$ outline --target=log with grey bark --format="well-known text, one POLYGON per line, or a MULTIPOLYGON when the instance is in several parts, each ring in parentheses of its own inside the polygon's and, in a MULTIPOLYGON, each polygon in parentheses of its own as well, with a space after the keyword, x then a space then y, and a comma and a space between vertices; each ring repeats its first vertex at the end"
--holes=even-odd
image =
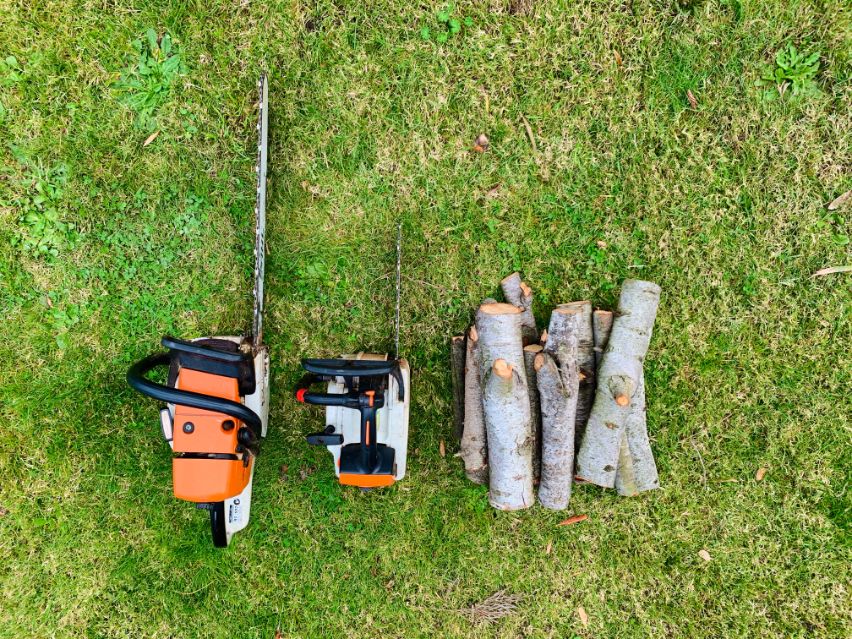
POLYGON ((486 430, 483 410, 477 342, 478 338, 475 327, 470 327, 466 342, 466 352, 464 372, 464 425, 461 439, 459 455, 462 459, 467 477, 476 484, 484 484, 488 482, 487 450, 486 430))
POLYGON ((530 507, 534 500, 532 462, 532 435, 529 396, 526 381, 521 329, 522 309, 510 304, 483 304, 476 313, 476 330, 478 337, 479 371, 488 447, 489 471, 489 501, 493 507, 503 510, 515 510, 530 507))
POLYGON ((522 309, 522 315, 521 320, 523 344, 528 345, 538 341, 538 331, 532 309, 533 294, 532 290, 521 278, 519 274, 515 272, 501 280, 501 288, 507 302, 522 309))
POLYGON ((462 435, 464 423, 464 371, 466 355, 466 339, 464 335, 451 337, 451 367, 452 385, 454 428, 454 434, 456 438, 460 440, 462 435))
POLYGON ((533 474, 534 480, 538 480, 540 476, 541 458, 541 416, 539 395, 536 380, 535 361, 536 355, 542 351, 542 345, 532 344, 524 347, 524 354, 526 377, 529 396, 531 416, 531 432, 533 439, 532 446, 533 474))
POLYGON ((611 330, 614 315, 612 311, 602 310, 598 309, 593 312, 592 322, 593 326, 593 333, 595 360, 595 368, 597 373, 603 356, 603 352, 608 341, 611 330))
POLYGON ((576 474, 580 479, 606 487, 614 487, 621 441, 631 410, 631 404, 640 387, 643 372, 642 365, 648 348, 659 303, 660 287, 652 282, 636 280, 626 280, 622 287, 618 308, 600 367, 597 389, 593 406, 576 462, 576 474))
MULTIPOLYGON (((630 412, 619 447, 619 457, 615 480, 615 487, 619 494, 625 496, 633 496, 645 491, 659 488, 659 477, 648 437, 645 398, 644 370, 638 391, 631 402, 630 412)), ((607 345, 614 315, 611 311, 595 310, 593 318, 595 349, 596 354, 602 354, 607 345)))
MULTIPOLYGON (((592 304, 587 300, 558 305, 557 309, 572 309, 578 311, 580 315, 577 331, 577 362, 579 378, 579 393, 577 401, 575 436, 575 444, 578 445, 586 426, 594 399, 596 384, 596 371, 594 345, 592 304)), ((553 329, 549 328, 548 334, 553 335, 553 329)), ((561 338, 557 335, 557 341, 561 338)))
POLYGON ((546 349, 536 357, 535 364, 542 416, 542 428, 541 477, 539 487, 539 500, 545 508, 560 510, 566 508, 570 500, 573 475, 576 415, 579 392, 579 369, 577 363, 577 355, 581 321, 583 317, 582 309, 556 309, 551 318, 551 326, 555 325, 553 316, 558 314, 559 332, 550 329, 548 344, 552 347, 555 342, 555 333, 559 335, 559 344, 556 348, 546 349))
POLYGON ((643 378, 636 394, 631 402, 629 414, 620 445, 619 458, 615 481, 615 487, 621 496, 635 496, 642 492, 659 488, 659 477, 649 439, 647 428, 647 417, 645 401, 645 386, 643 378))

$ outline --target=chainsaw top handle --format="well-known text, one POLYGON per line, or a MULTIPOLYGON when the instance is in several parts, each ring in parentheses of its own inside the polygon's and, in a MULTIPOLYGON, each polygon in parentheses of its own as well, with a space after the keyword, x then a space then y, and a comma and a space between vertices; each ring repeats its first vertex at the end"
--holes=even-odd
POLYGON ((330 406, 343 406, 353 408, 358 408, 358 404, 350 405, 352 399, 345 395, 324 393, 312 393, 308 392, 310 385, 320 381, 329 381, 336 377, 350 378, 355 377, 377 377, 387 375, 391 375, 397 382, 399 401, 404 401, 405 391, 403 379, 398 360, 311 359, 307 358, 302 360, 302 366, 309 374, 302 379, 296 392, 296 398, 301 402, 312 404, 330 406))
MULTIPOLYGON (((253 411, 241 403, 226 399, 178 389, 153 382, 147 379, 146 375, 155 368, 171 365, 171 357, 169 353, 156 353, 141 360, 132 365, 126 375, 127 382, 133 389, 144 395, 159 401, 222 413, 242 421, 253 433, 258 440, 261 436, 262 424, 260 417, 253 411)), ((163 346, 170 346, 172 341, 180 342, 182 347, 185 342, 163 338, 163 346)), ((217 357, 230 354, 213 351, 217 357)), ((208 350, 198 346, 200 350, 208 350)))

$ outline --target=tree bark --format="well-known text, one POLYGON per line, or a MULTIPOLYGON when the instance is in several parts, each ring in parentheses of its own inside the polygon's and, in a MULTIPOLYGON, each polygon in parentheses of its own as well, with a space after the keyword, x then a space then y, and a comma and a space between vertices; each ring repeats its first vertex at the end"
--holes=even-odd
POLYGON ((516 271, 501 281, 501 288, 507 302, 522 309, 522 316, 521 320, 523 344, 524 346, 536 343, 538 339, 538 331, 532 309, 533 291, 522 279, 516 271))
POLYGON ((467 477, 476 484, 484 484, 488 482, 487 447, 487 439, 480 382, 478 347, 478 337, 475 327, 471 327, 466 342, 466 354, 464 372, 464 424, 460 446, 460 456, 463 461, 467 477))
POLYGON ((596 374, 598 370, 603 357, 603 353, 608 341, 612 326, 614 315, 612 311, 600 310, 595 310, 592 317, 595 361, 596 374))
MULTIPOLYGON (((639 389, 631 404, 631 410, 619 448, 619 459, 616 472, 615 487, 620 495, 631 496, 659 487, 659 479, 647 432, 644 374, 639 389)), ((612 311, 596 310, 593 317, 595 350, 599 360, 607 344, 612 325, 613 315, 612 311)))
MULTIPOLYGON (((570 500, 573 478, 576 414, 579 395, 579 370, 577 364, 577 355, 580 329, 579 325, 583 318, 582 309, 556 309, 553 315, 560 315, 556 323, 560 325, 559 333, 549 328, 550 337, 548 344, 553 345, 556 335, 560 335, 560 341, 555 353, 547 349, 536 357, 536 369, 542 416, 542 465, 538 499, 545 508, 559 510, 566 508, 570 500)), ((555 326, 552 315, 551 326, 555 326)))
POLYGON ((648 435, 645 400, 645 385, 643 379, 638 390, 631 403, 630 411, 620 445, 618 466, 615 481, 615 486, 619 494, 625 496, 635 496, 642 492, 659 488, 659 477, 648 435))
POLYGON ((571 309, 579 311, 580 315, 577 331, 578 342, 577 347, 577 363, 579 379, 579 392, 576 411, 575 444, 578 445, 586 426, 593 403, 596 386, 596 371, 594 345, 592 304, 587 300, 558 305, 557 309, 571 309))
POLYGON ((530 406, 531 418, 532 452, 533 472, 534 482, 540 478, 541 465, 541 416, 539 395, 536 378, 535 361, 536 355, 542 351, 542 346, 532 343, 524 348, 524 357, 526 377, 530 406))
POLYGON ((454 422, 454 434, 456 438, 460 440, 462 436, 464 425, 464 386, 466 351, 466 337, 463 335, 451 337, 451 366, 454 422))
POLYGON ((487 436, 489 467, 489 501, 493 507, 503 510, 515 510, 530 507, 534 500, 532 462, 532 438, 529 393, 527 389, 521 331, 521 309, 510 304, 487 304, 480 306, 476 315, 476 329, 478 336, 480 379, 487 436))
POLYGON ((626 280, 622 287, 618 309, 600 368, 596 396, 577 459, 577 476, 583 480, 610 488, 614 486, 619 457, 620 445, 631 410, 631 402, 638 391, 642 380, 642 365, 648 348, 659 303, 660 287, 654 283, 636 280, 626 280))

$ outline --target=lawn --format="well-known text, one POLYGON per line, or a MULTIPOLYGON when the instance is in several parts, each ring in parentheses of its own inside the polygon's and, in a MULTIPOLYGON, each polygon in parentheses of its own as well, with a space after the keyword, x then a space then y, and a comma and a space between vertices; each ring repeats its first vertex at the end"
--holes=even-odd
POLYGON ((442 22, 443 3, 363 2, 154 1, 149 3, 0 0, 0 418, 0 637, 272 637, 278 625, 286 637, 843 637, 852 634, 850 537, 852 273, 811 277, 819 268, 851 264, 852 205, 832 211, 826 205, 852 187, 852 15, 843 0, 561 2, 526 0, 459 2, 442 22), (585 298, 611 309, 623 278, 658 281, 664 294, 646 366, 649 424, 663 489, 631 500, 594 487, 577 487, 568 511, 494 512, 484 489, 466 482, 452 434, 448 339, 466 328, 475 305, 517 268, 536 291, 535 311, 542 325, 556 303, 585 298), (256 81, 263 68, 271 78, 266 337, 274 364, 270 430, 257 466, 251 525, 224 551, 211 547, 206 515, 171 497, 170 451, 160 438, 156 405, 128 389, 123 373, 168 333, 188 337, 246 330, 250 324, 256 81), (327 452, 304 444, 323 417, 291 398, 303 357, 391 347, 396 221, 404 232, 402 349, 415 371, 408 478, 389 490, 367 494, 337 486, 327 452), (478 623, 463 611, 501 589, 521 597, 516 611, 492 624, 478 623), (806 56, 784 79, 757 87, 791 45, 806 56), (556 526, 574 513, 589 515, 580 525, 556 526), (471 150, 481 132, 491 140, 485 153, 471 150))

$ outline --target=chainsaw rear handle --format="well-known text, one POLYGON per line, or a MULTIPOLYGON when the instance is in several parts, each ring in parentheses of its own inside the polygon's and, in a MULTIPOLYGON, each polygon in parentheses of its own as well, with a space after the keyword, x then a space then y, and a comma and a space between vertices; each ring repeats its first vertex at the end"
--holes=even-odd
POLYGON ((339 406, 356 409, 359 409, 360 403, 358 396, 350 394, 330 393, 310 392, 310 387, 315 383, 326 381, 320 375, 308 374, 301 379, 295 393, 296 400, 302 403, 323 406, 339 406))
POLYGON ((262 431, 262 421, 256 413, 241 403, 222 398, 214 397, 194 392, 182 390, 153 382, 147 379, 146 375, 155 368, 170 365, 171 359, 169 353, 156 353, 141 360, 132 365, 128 371, 126 377, 127 382, 133 389, 146 396, 163 402, 187 406, 221 413, 242 421, 253 433, 256 439, 260 439, 262 431))

